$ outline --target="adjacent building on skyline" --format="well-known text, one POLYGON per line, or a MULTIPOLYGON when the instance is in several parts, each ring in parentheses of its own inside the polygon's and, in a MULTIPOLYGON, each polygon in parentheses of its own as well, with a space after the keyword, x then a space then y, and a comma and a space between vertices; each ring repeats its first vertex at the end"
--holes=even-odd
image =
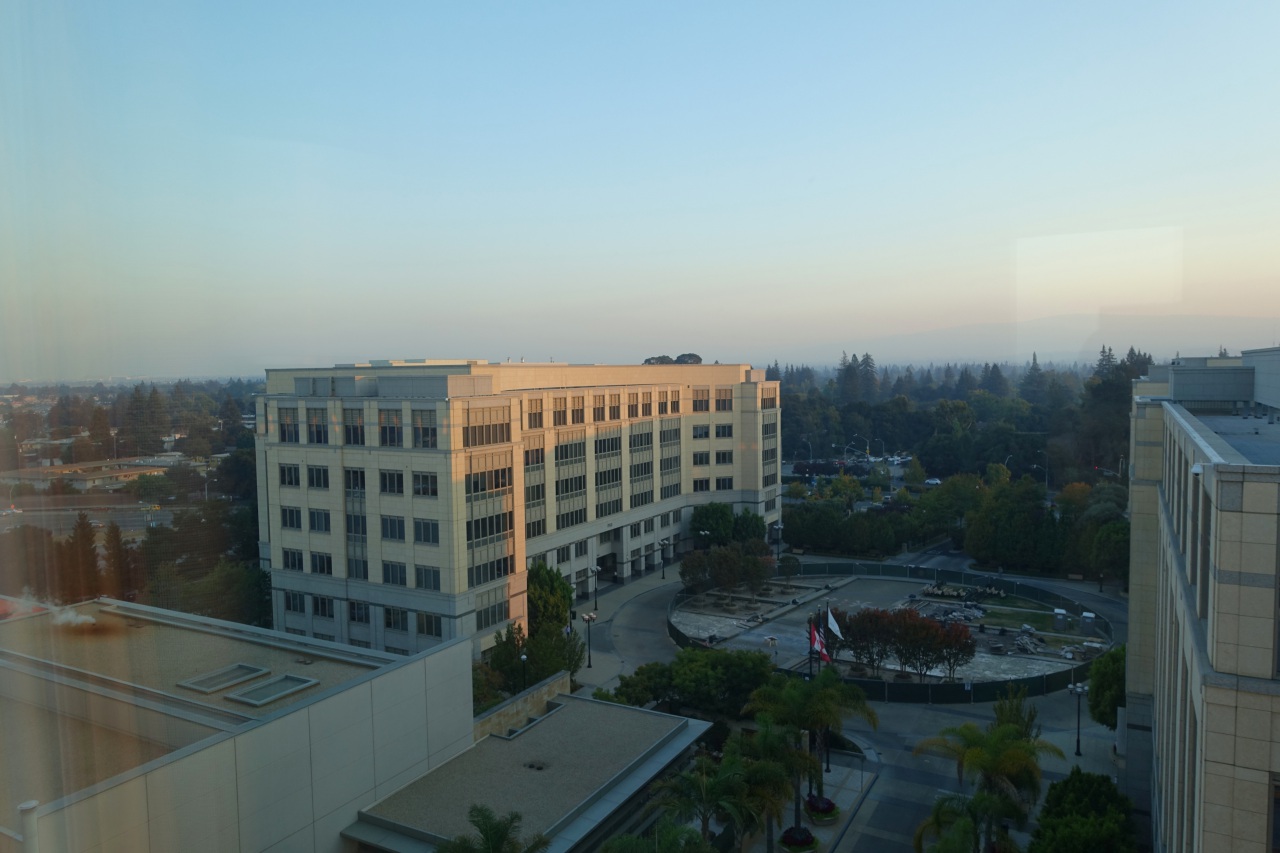
POLYGON ((1238 358, 1179 358, 1134 383, 1129 476, 1131 527, 1130 605, 1125 738, 1130 792, 1140 811, 1150 804, 1155 851, 1274 851, 1280 838, 1280 405, 1280 347, 1246 351, 1238 358))
POLYGON ((761 515, 771 527, 779 520, 779 385, 748 364, 619 366, 422 360, 268 370, 266 391, 257 401, 257 451, 261 561, 271 572, 275 626, 287 632, 405 654, 458 638, 472 638, 476 654, 492 644, 495 633, 526 614, 524 570, 538 558, 559 569, 585 599, 599 582, 622 581, 672 562, 699 532, 689 529, 693 506, 718 501, 761 515))

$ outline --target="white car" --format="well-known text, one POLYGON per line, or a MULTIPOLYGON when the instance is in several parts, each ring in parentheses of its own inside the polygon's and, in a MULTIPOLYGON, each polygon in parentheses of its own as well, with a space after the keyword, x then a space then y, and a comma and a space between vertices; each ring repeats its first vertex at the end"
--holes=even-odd
POLYGON ((925 486, 940 486, 942 481, 938 478, 929 478, 924 481, 925 486))

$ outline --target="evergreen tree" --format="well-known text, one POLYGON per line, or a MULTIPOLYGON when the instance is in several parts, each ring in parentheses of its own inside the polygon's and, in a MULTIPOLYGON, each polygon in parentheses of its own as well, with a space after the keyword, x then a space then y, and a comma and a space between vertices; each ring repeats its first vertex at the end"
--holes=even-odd
POLYGON ((875 359, 868 353, 864 353, 861 360, 858 364, 860 395, 862 401, 873 403, 879 399, 879 381, 875 359))
POLYGON ((1023 377, 1019 387, 1019 396, 1028 403, 1034 406, 1042 405, 1046 402, 1047 394, 1047 379, 1044 372, 1039 366, 1036 352, 1033 353, 1031 365, 1023 377))

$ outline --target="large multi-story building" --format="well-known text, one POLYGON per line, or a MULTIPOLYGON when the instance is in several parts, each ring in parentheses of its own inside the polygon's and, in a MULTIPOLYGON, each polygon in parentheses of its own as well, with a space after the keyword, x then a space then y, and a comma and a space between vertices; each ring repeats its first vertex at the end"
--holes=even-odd
POLYGON ((1247 351, 1237 358, 1180 358, 1135 382, 1131 425, 1130 510, 1132 524, 1126 730, 1130 791, 1140 808, 1150 801, 1156 851, 1275 851, 1280 847, 1280 552, 1280 347, 1247 351))
POLYGON ((291 633, 409 654, 453 638, 472 637, 478 654, 508 622, 525 617, 525 568, 539 558, 560 569, 583 598, 601 581, 621 581, 671 562, 691 543, 691 506, 718 501, 761 515, 769 525, 778 521, 779 431, 778 385, 748 365, 666 365, 618 366, 423 360, 341 365, 328 369, 268 369, 266 391, 256 402, 261 559, 271 571, 275 625, 291 633))

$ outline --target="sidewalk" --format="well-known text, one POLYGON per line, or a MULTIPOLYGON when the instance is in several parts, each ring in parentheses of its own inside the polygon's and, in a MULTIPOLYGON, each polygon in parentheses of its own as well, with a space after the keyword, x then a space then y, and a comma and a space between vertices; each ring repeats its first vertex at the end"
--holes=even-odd
MULTIPOLYGON (((632 673, 638 665, 648 661, 625 662, 616 649, 611 635, 615 617, 634 600, 659 590, 669 590, 671 598, 680 590, 679 562, 666 567, 664 581, 662 569, 658 569, 624 582, 600 587, 597 610, 595 596, 579 600, 573 605, 579 614, 575 628, 586 636, 585 626, 581 619, 582 614, 596 612, 597 618, 591 627, 592 649, 592 667, 579 669, 575 680, 582 686, 578 693, 589 696, 598 687, 616 687, 618 676, 632 673)), ((650 627, 666 638, 666 608, 664 605, 660 623, 650 627)), ((668 640, 673 659, 676 647, 673 641, 668 640)))

